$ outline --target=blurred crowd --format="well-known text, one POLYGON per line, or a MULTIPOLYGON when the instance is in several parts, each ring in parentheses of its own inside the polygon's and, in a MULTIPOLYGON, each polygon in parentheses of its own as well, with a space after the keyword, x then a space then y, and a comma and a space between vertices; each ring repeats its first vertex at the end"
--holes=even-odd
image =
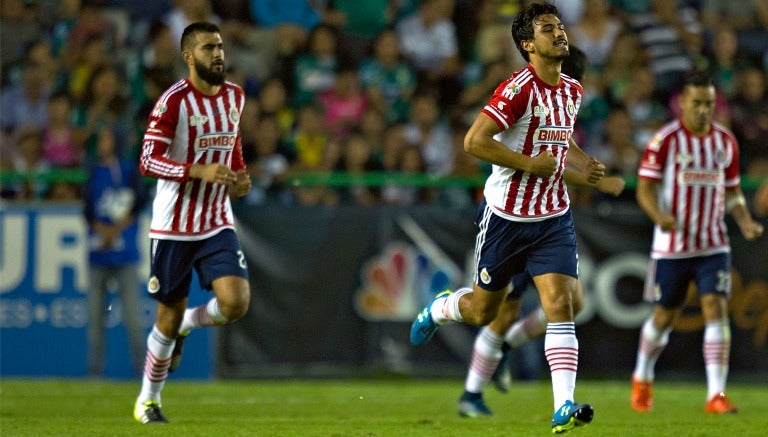
MULTIPOLYGON (((397 175, 482 176, 490 169, 462 151, 464 132, 500 82, 525 65, 510 36, 511 21, 526 0, 163 0, 142 2, 130 0, 2 0, 0 23, 1 99, 0 169, 5 173, 28 175, 63 174, 55 170, 86 169, 96 156, 100 141, 114 141, 122 159, 136 159, 149 113, 161 92, 188 73, 180 57, 179 40, 184 27, 194 21, 216 22, 222 30, 229 80, 245 88, 248 98, 241 119, 243 150, 255 187, 243 201, 256 205, 271 202, 303 204, 408 205, 421 202, 471 203, 477 199, 477 187, 354 183, 372 172, 397 175), (350 183, 339 186, 283 183, 306 172, 335 172, 348 175, 350 183)), ((582 82, 585 90, 575 138, 585 151, 606 163, 610 173, 634 177, 643 148, 655 129, 679 113, 675 98, 685 73, 694 67, 711 70, 718 84, 717 120, 732 129, 740 143, 742 174, 759 177, 768 175, 768 0, 553 0, 560 9, 570 42, 585 51, 591 63, 582 82)), ((26 180, 3 178, 2 198, 67 200, 81 197, 80 184, 66 178, 37 177, 26 180)), ((595 193, 579 201, 591 202, 595 193)))

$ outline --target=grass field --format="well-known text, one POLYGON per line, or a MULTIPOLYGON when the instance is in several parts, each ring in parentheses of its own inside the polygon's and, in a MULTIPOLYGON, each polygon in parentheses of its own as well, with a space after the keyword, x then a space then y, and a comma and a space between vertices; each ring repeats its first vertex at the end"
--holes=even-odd
MULTIPOLYGON (((172 423, 165 425, 138 425, 131 417, 133 402, 139 387, 138 382, 62 380, 18 380, 4 378, 0 383, 0 433, 3 437, 86 436, 426 436, 550 436, 551 390, 548 382, 516 383, 508 394, 501 394, 489 387, 485 398, 496 415, 474 420, 458 418, 456 403, 462 389, 462 381, 361 380, 305 381, 293 380, 188 382, 170 380, 163 393, 164 413, 172 423)), ((577 401, 591 403, 595 408, 595 419, 589 427, 571 432, 568 436, 758 436, 766 434, 768 426, 768 385, 731 384, 729 395, 742 410, 736 415, 714 416, 703 413, 704 382, 693 384, 658 383, 656 387, 656 410, 648 414, 637 414, 628 407, 629 385, 626 381, 578 381, 577 401)))

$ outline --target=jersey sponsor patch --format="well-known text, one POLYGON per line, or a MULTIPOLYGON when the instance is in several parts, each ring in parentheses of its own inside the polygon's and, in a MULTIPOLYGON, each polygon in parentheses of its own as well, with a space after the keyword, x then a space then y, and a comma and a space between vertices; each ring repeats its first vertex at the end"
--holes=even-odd
POLYGON ((208 117, 204 115, 193 115, 189 117, 189 125, 192 126, 197 126, 205 124, 208 120, 208 117))
POLYGON ((683 185, 718 186, 724 182, 724 176, 722 172, 716 171, 692 170, 686 170, 678 172, 678 184, 683 185))
POLYGON ((210 134, 202 135, 195 139, 194 148, 196 153, 209 150, 224 150, 224 151, 233 149, 236 143, 237 136, 232 133, 214 133, 210 134))
POLYGON ((546 144, 567 145, 571 134, 571 127, 541 126, 535 130, 533 137, 534 144, 546 144))

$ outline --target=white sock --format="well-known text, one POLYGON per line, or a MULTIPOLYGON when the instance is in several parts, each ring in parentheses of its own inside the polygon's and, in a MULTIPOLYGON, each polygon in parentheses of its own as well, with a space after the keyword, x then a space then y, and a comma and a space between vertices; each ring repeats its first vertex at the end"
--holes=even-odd
POLYGON ((502 357, 502 350, 503 338, 492 331, 489 327, 485 326, 479 332, 474 343, 473 353, 469 370, 466 378, 465 385, 466 391, 473 393, 481 393, 491 378, 499 364, 502 357))
POLYGON ((728 319, 707 322, 704 330, 703 349, 703 353, 707 379, 707 385, 708 389, 707 400, 725 391, 726 384, 729 368, 729 357, 731 341, 731 333, 728 319))
POLYGON ((161 391, 167 378, 171 360, 171 356, 175 343, 175 339, 168 338, 164 335, 154 326, 152 330, 148 335, 146 359, 142 382, 142 387, 137 402, 142 404, 149 400, 154 400, 161 404, 161 391))
POLYGON ((179 335, 186 336, 192 329, 196 328, 214 326, 226 323, 226 318, 222 315, 217 298, 211 298, 206 304, 192 308, 186 309, 183 318, 179 331, 179 335))
POLYGON ((545 333, 547 324, 547 319, 542 308, 540 306, 538 309, 528 314, 522 319, 516 321, 509 329, 504 336, 506 343, 512 347, 518 347, 531 339, 539 336, 545 333))
POLYGON ((663 331, 659 331, 654 325, 650 317, 644 323, 641 329, 635 369, 633 373, 634 380, 645 382, 653 382, 655 376, 654 371, 655 365, 657 360, 668 343, 670 334, 673 329, 669 328, 663 331))
POLYGON ((547 323, 544 345, 545 353, 550 369, 552 382, 554 406, 554 412, 567 401, 573 401, 578 364, 578 343, 575 333, 575 322, 565 322, 553 323, 547 323))
POLYGON ((461 315, 459 308, 459 302, 462 296, 472 292, 471 288, 464 287, 459 289, 445 297, 437 299, 433 302, 430 308, 430 313, 432 318, 435 323, 440 324, 450 321, 463 322, 463 318, 461 315))

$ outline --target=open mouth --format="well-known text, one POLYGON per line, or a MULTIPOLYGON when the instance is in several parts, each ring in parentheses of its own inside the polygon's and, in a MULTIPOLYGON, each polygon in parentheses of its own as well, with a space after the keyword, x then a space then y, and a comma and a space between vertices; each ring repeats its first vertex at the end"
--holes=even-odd
POLYGON ((554 46, 559 47, 566 47, 568 46, 568 42, 565 40, 559 40, 554 43, 554 46))

